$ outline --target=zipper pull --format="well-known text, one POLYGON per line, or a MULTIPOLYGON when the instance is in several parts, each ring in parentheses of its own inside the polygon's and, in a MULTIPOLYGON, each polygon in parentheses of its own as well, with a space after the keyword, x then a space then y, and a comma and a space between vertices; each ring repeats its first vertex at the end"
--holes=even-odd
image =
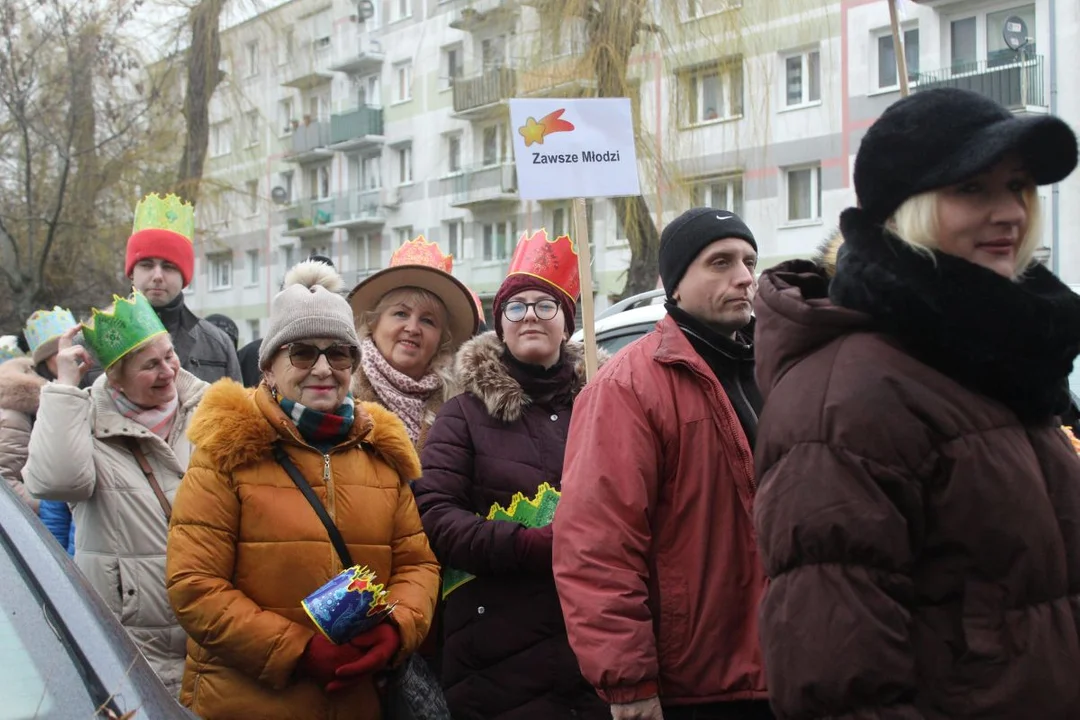
POLYGON ((323 478, 324 482, 328 482, 330 479, 330 458, 328 454, 324 454, 323 458, 324 460, 324 471, 323 478))

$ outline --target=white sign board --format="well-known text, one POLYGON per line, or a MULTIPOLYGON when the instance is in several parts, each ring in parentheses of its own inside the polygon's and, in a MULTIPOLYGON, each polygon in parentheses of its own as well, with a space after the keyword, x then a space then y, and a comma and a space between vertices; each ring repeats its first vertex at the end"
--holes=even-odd
POLYGON ((630 102, 629 98, 571 99, 545 99, 513 99, 509 101, 519 193, 522 199, 538 200, 632 196, 641 195, 637 165, 630 102))

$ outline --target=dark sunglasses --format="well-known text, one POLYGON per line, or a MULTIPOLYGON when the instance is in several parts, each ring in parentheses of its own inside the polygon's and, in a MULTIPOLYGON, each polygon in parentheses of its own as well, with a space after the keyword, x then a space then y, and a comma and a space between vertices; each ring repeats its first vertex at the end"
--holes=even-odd
POLYGON ((295 368, 305 370, 312 368, 318 361, 320 356, 325 356, 331 368, 338 370, 353 369, 359 361, 359 350, 354 346, 337 344, 324 348, 301 342, 294 342, 283 347, 287 350, 291 365, 295 368))
POLYGON ((536 317, 541 320, 549 320, 555 317, 559 310, 559 304, 552 300, 539 300, 541 301, 527 303, 519 301, 512 301, 505 304, 503 309, 503 313, 506 319, 512 322, 520 322, 526 317, 529 307, 533 308, 536 317))

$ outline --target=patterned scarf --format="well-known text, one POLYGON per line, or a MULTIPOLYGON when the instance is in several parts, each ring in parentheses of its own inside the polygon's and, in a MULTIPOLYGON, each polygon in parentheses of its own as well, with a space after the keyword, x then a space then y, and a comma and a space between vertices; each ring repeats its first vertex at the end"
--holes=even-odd
POLYGON ((144 408, 132 402, 119 390, 110 385, 107 385, 108 392, 119 412, 125 417, 145 427, 163 439, 167 440, 178 409, 178 396, 174 396, 172 400, 161 406, 150 408, 144 408))
POLYGON ((354 422, 354 406, 351 395, 332 413, 318 411, 283 397, 278 397, 278 402, 288 417, 293 421, 304 440, 320 451, 324 453, 346 438, 354 422))
POLYGON ((408 435, 415 446, 420 436, 425 404, 432 394, 442 388, 442 379, 435 373, 429 372, 419 380, 415 380, 393 368, 379 351, 371 338, 367 337, 361 341, 361 368, 383 405, 397 415, 404 422, 408 435))

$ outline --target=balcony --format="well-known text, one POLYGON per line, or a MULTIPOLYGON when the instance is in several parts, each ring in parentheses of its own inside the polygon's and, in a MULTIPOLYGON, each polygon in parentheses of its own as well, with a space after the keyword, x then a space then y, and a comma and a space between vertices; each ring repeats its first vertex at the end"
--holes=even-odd
POLYGON ((331 44, 329 36, 312 41, 310 44, 301 46, 291 60, 285 71, 285 79, 281 84, 285 86, 304 90, 308 90, 330 82, 335 77, 329 66, 331 57, 331 44))
POLYGON ((335 38, 328 69, 334 71, 357 75, 376 73, 382 66, 386 57, 380 41, 373 33, 360 31, 353 23, 349 23, 335 38))
MULTIPOLYGON (((509 269, 510 255, 501 258, 493 257, 486 259, 482 257, 455 261, 453 275, 480 295, 490 298, 498 289, 509 269)), ((512 254, 514 248, 508 247, 505 252, 512 254)), ((517 242, 515 237, 510 243, 517 242)))
POLYGON ((467 32, 474 32, 478 29, 511 21, 519 11, 519 0, 466 0, 460 3, 462 6, 456 17, 450 23, 450 27, 467 32))
POLYGON ((497 165, 464 169, 461 173, 452 178, 451 206, 459 208, 469 208, 484 204, 501 203, 515 203, 519 201, 516 178, 516 166, 511 162, 497 165))
POLYGON ((371 190, 352 190, 338 196, 335 200, 333 214, 333 222, 328 224, 333 228, 368 229, 382 227, 386 222, 382 192, 381 188, 371 190))
POLYGON ((286 230, 282 232, 282 236, 298 237, 303 238, 332 233, 334 229, 332 223, 334 218, 335 198, 313 198, 300 201, 286 211, 286 230))
POLYGON ((383 109, 375 107, 363 106, 346 112, 332 115, 330 123, 330 141, 331 149, 337 151, 351 151, 382 144, 384 136, 383 109))
POLYGON ((517 93, 519 97, 589 97, 595 95, 597 86, 593 67, 584 57, 581 52, 564 58, 560 58, 544 64, 537 68, 518 71, 518 81, 517 93))
POLYGON ((984 61, 918 74, 915 92, 944 87, 971 90, 992 99, 1016 113, 1036 112, 1043 113, 1048 109, 1044 90, 1043 56, 1033 56, 1024 60, 1006 63, 996 62, 992 64, 984 61))
POLYGON ((469 78, 456 79, 453 84, 453 117, 465 120, 480 120, 498 115, 505 109, 507 100, 515 96, 517 85, 516 71, 511 68, 495 68, 469 78))
POLYGON ((299 124, 292 134, 292 145, 291 152, 285 157, 289 162, 304 163, 332 157, 333 151, 329 149, 330 139, 331 123, 326 121, 315 121, 317 122, 303 123, 299 124))

